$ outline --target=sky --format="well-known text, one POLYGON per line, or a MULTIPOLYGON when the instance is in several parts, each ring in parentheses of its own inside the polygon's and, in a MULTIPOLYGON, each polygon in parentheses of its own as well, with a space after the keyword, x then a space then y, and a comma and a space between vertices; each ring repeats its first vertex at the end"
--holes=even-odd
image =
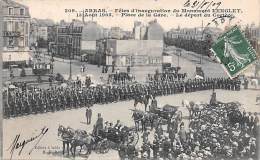
MULTIPOLYGON (((182 9, 185 2, 189 1, 193 3, 194 1, 203 2, 203 0, 14 0, 17 2, 28 6, 32 18, 47 19, 51 19, 58 23, 62 18, 66 21, 70 21, 73 19, 77 19, 76 14, 70 13, 72 14, 65 13, 65 9, 74 9, 78 10, 87 9, 95 9, 104 8, 109 10, 120 9, 130 9, 134 8, 139 9, 182 9)), ((260 0, 250 0, 250 4, 248 0, 213 0, 215 2, 221 2, 220 8, 228 9, 226 8, 242 9, 243 13, 235 15, 237 19, 241 21, 242 24, 249 24, 254 23, 258 25, 260 20, 260 0)), ((165 30, 178 27, 196 27, 201 26, 202 22, 206 23, 212 20, 214 17, 206 18, 183 18, 172 16, 166 18, 162 17, 157 17, 157 20, 165 30)), ((93 18, 93 20, 97 22, 104 27, 110 28, 112 26, 117 26, 122 28, 126 30, 132 30, 134 21, 137 20, 147 23, 156 17, 147 17, 142 18, 132 17, 121 17, 117 16, 112 18, 93 18)), ((90 17, 85 17, 85 21, 92 20, 90 17)), ((211 2, 212 0, 204 0, 204 2, 211 2)))

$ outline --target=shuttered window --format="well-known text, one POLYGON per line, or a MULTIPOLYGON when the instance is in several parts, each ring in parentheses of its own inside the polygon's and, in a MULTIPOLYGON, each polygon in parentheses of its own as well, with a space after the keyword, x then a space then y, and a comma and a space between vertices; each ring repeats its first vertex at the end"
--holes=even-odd
MULTIPOLYGON (((19 25, 19 23, 17 22, 15 22, 15 27, 14 25, 13 31, 18 31, 19 25)), ((21 34, 22 34, 22 33, 21 32, 21 34)))
POLYGON ((2 24, 4 24, 3 29, 3 31, 7 31, 7 21, 3 21, 5 22, 2 24))

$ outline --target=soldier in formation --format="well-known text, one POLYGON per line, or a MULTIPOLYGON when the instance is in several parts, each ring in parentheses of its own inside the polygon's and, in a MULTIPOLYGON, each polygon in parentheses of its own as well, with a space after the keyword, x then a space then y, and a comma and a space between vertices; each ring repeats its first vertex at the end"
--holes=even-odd
MULTIPOLYGON (((68 87, 56 86, 45 89, 34 87, 28 87, 25 89, 20 87, 12 90, 3 92, 4 104, 4 114, 6 118, 18 116, 23 115, 50 112, 74 108, 90 106, 94 104, 102 104, 135 99, 137 97, 143 96, 152 97, 162 96, 175 94, 179 94, 185 92, 192 92, 204 90, 219 89, 234 90, 240 90, 240 83, 241 83, 238 79, 216 78, 207 78, 209 79, 202 80, 172 81, 174 82, 162 81, 155 81, 148 83, 143 84, 139 83, 135 84, 115 85, 108 86, 106 85, 91 86, 91 80, 89 79, 85 88, 78 81, 71 86, 68 87)), ((155 107, 155 102, 154 102, 152 107, 155 107)))

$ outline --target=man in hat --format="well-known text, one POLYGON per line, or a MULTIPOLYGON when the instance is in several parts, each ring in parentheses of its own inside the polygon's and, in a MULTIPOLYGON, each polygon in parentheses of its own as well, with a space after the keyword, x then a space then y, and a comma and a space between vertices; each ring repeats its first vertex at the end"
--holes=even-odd
POLYGON ((88 107, 87 105, 86 112, 87 124, 91 124, 92 112, 92 110, 89 105, 88 107))
POLYGON ((123 143, 121 144, 120 145, 118 151, 120 159, 124 160, 126 158, 127 152, 127 146, 123 143))
POLYGON ((120 130, 121 126, 122 126, 119 119, 118 121, 117 119, 117 121, 114 127, 115 129, 120 130))
POLYGON ((156 101, 155 96, 153 96, 151 103, 151 105, 150 110, 153 111, 157 108, 157 99, 156 101))
POLYGON ((142 139, 143 137, 143 143, 147 143, 148 141, 148 137, 150 133, 150 131, 149 133, 146 129, 143 133, 142 139))
POLYGON ((158 157, 157 156, 159 152, 160 144, 158 137, 155 135, 155 138, 152 145, 153 154, 153 158, 157 159, 158 157))
POLYGON ((213 89, 213 92, 211 96, 210 103, 212 105, 216 105, 217 100, 216 99, 216 93, 213 89))
POLYGON ((155 132, 157 135, 159 139, 161 139, 163 135, 163 129, 161 124, 159 124, 155 131, 155 132))
POLYGON ((150 159, 150 145, 146 142, 144 142, 141 148, 142 148, 142 149, 141 153, 143 158, 147 158, 150 159))
POLYGON ((171 143, 168 137, 166 136, 164 141, 163 142, 163 149, 162 147, 163 151, 163 158, 167 158, 170 151, 171 145, 171 143))
POLYGON ((184 125, 181 125, 180 127, 179 134, 178 132, 180 139, 180 140, 182 144, 186 142, 187 134, 184 128, 184 125))
POLYGON ((250 111, 249 113, 248 120, 248 124, 250 133, 252 133, 252 129, 254 124, 254 117, 250 111))
POLYGON ((103 129, 103 118, 101 117, 101 113, 98 113, 98 118, 96 122, 96 134, 99 135, 99 131, 103 129))

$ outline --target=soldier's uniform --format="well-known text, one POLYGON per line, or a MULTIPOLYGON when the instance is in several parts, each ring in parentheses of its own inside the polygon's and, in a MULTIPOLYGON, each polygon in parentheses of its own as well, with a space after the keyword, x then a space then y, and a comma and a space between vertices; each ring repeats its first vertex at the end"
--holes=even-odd
POLYGON ((146 158, 150 159, 150 147, 148 143, 143 143, 142 148, 142 158, 144 158, 144 153, 147 153, 147 157, 146 158))
POLYGON ((170 151, 171 145, 171 144, 168 138, 167 137, 163 143, 163 149, 162 147, 163 151, 163 158, 167 158, 170 151))
POLYGON ((153 142, 152 148, 153 152, 153 158, 156 159, 160 157, 157 157, 158 153, 159 153, 160 145, 159 140, 156 138, 153 142))
POLYGON ((125 144, 121 144, 118 151, 119 152, 119 156, 121 160, 125 160, 127 155, 127 146, 125 144))
POLYGON ((96 135, 99 135, 100 134, 100 130, 104 129, 103 128, 103 117, 102 119, 100 112, 98 115, 98 118, 96 122, 96 135))

